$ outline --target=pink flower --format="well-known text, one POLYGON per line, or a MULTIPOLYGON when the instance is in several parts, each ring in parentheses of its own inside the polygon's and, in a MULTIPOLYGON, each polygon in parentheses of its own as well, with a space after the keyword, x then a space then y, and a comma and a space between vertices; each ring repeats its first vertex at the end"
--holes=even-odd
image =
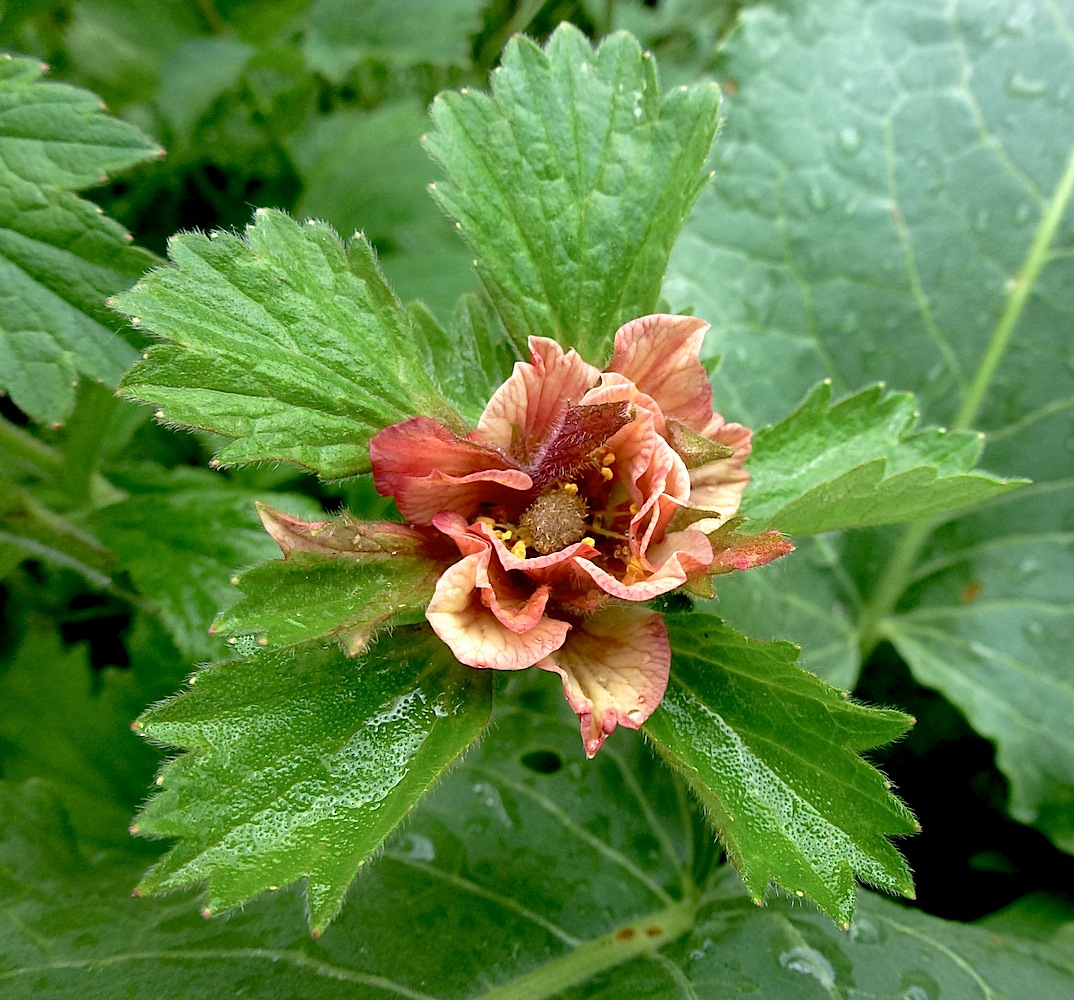
POLYGON ((637 729, 662 701, 672 654, 661 615, 638 605, 687 584, 703 591, 710 575, 760 565, 788 552, 792 547, 774 531, 744 538, 730 525, 750 476, 744 468, 752 432, 713 413, 711 387, 698 355, 708 324, 688 316, 652 315, 633 321, 617 331, 612 361, 604 373, 548 338, 530 338, 531 362, 520 362, 487 405, 475 431, 462 438, 427 417, 416 417, 383 429, 371 442, 371 459, 378 492, 393 499, 412 525, 431 527, 456 543, 460 557, 441 574, 427 609, 428 622, 460 662, 474 667, 513 670, 536 666, 560 674, 568 702, 580 718, 585 751, 591 758, 618 724, 637 729))

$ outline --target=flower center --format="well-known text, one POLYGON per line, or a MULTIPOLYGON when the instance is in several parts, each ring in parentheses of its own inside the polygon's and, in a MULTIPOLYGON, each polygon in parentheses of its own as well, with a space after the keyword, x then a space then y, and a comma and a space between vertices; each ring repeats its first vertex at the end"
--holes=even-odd
POLYGON ((589 530, 586 521, 587 503, 575 489, 558 488, 539 496, 521 515, 518 522, 520 534, 532 540, 532 546, 541 555, 551 554, 583 539, 589 530))

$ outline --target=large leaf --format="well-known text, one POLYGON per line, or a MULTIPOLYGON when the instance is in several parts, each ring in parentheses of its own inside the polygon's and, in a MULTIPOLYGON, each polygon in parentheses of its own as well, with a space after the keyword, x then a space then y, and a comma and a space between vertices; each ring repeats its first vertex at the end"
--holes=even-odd
POLYGON ((616 327, 630 319, 655 311, 670 249, 705 179, 701 171, 716 131, 719 96, 715 86, 681 87, 661 99, 654 61, 626 32, 611 36, 595 51, 577 29, 563 24, 543 51, 522 37, 508 44, 488 94, 464 90, 440 95, 431 108, 435 127, 428 135, 427 148, 443 166, 450 181, 435 185, 436 196, 476 252, 478 271, 508 332, 523 353, 528 335, 546 335, 579 350, 591 363, 605 363, 616 327))
POLYGON ((908 394, 884 394, 882 387, 869 388, 832 406, 830 382, 821 382, 796 412, 776 426, 762 429, 754 439, 755 456, 750 463, 751 481, 747 514, 758 527, 771 527, 794 536, 822 533, 843 528, 895 523, 941 513, 991 498, 1016 485, 986 474, 970 472, 984 444, 979 434, 969 432, 949 433, 942 430, 916 430, 915 399, 908 394))
POLYGON ((385 282, 369 244, 358 234, 345 249, 332 229, 314 221, 300 225, 282 213, 259 209, 243 239, 225 233, 177 235, 169 244, 173 266, 155 270, 116 302, 118 307, 169 343, 156 347, 124 377, 122 388, 126 396, 164 406, 158 418, 175 424, 208 429, 234 439, 217 454, 217 465, 276 459, 288 459, 331 479, 369 470, 368 439, 382 427, 420 413, 458 423, 423 364, 413 323, 385 282))
POLYGON ((714 822, 727 851, 757 903, 764 899, 770 880, 800 896, 807 895, 841 924, 848 924, 854 909, 854 875, 889 891, 912 896, 912 878, 903 860, 885 837, 916 832, 918 826, 881 775, 857 755, 900 736, 913 720, 898 712, 862 707, 796 665, 797 648, 788 643, 762 643, 739 635, 716 618, 699 615, 668 617, 674 659, 668 693, 644 729, 658 751, 681 771, 714 822))
POLYGON ((318 934, 335 915, 354 876, 448 766, 477 739, 485 727, 491 707, 490 674, 461 667, 427 628, 412 628, 382 640, 360 659, 347 658, 335 644, 259 655, 206 668, 193 677, 194 688, 144 714, 136 727, 153 739, 191 751, 166 765, 157 780, 160 789, 135 822, 140 834, 181 838, 178 844, 142 879, 141 891, 158 892, 209 881, 208 913, 235 906, 262 892, 306 878, 311 929, 318 934))
MULTIPOLYGON (((924 423, 987 432, 983 467, 1036 481, 993 509, 951 524, 937 537, 934 522, 911 526, 900 536, 876 530, 831 542, 854 589, 845 603, 863 650, 898 632, 901 650, 922 682, 935 685, 1001 746, 1000 763, 1012 781, 1012 805, 1018 817, 1053 817, 1042 824, 1067 844, 1055 817, 1070 807, 1070 726, 1040 740, 1025 697, 1051 691, 1050 706, 1070 688, 1069 655, 1061 644, 1026 637, 1066 635, 1074 625, 1061 583, 1048 601, 1019 598, 992 574, 981 595, 1001 594, 986 642, 969 649, 976 602, 961 603, 959 591, 907 590, 941 560, 969 576, 980 545, 1000 546, 1011 568, 1038 562, 1040 549, 1068 544, 1072 482, 1064 462, 1074 430, 1074 370, 1068 360, 1074 281, 1072 194, 1074 179, 1066 90, 1074 69, 1071 8, 1041 0, 958 0, 941 12, 928 5, 841 0, 821 6, 798 1, 749 9, 725 48, 722 70, 738 89, 729 99, 717 181, 703 197, 673 257, 665 294, 680 308, 689 303, 718 330, 711 344, 724 358, 714 381, 725 414, 756 426, 775 421, 819 379, 829 377, 838 396, 879 380, 916 393, 924 423), (1023 711, 998 711, 1016 690, 1023 711)), ((795 597, 824 615, 830 611, 829 592, 804 580, 795 597)), ((724 595, 770 585, 751 572, 727 579, 724 595)), ((749 613, 731 620, 748 633, 771 634, 771 621, 749 613)), ((1055 547, 1051 581, 1074 577, 1074 564, 1055 547)), ((741 599, 740 609, 760 608, 759 601, 741 599)))
POLYGON ((115 334, 115 322, 104 305, 105 296, 127 287, 156 260, 151 254, 132 246, 124 229, 71 191, 100 183, 107 175, 162 153, 138 128, 104 115, 102 103, 91 93, 40 79, 45 67, 37 62, 0 53, 0 387, 28 414, 38 421, 61 422, 73 407, 78 378, 84 376, 114 384, 136 354, 115 334))
POLYGON ((290 996, 328 1000, 349 994, 375 1000, 594 998, 758 997, 791 1000, 845 996, 873 1000, 1001 996, 1024 1000, 1065 996, 1074 966, 1059 948, 937 920, 864 893, 849 934, 798 900, 779 899, 757 910, 727 869, 711 869, 712 853, 688 801, 632 733, 616 734, 592 763, 563 764, 578 753, 574 720, 510 708, 491 735, 415 812, 408 826, 361 881, 331 929, 318 941, 310 940, 299 894, 288 890, 252 902, 225 920, 201 921, 189 893, 167 900, 131 900, 128 890, 141 859, 130 841, 125 852, 88 852, 69 835, 67 802, 40 779, 20 788, 0 783, 0 921, 0 991, 82 1000, 103 1000, 144 989, 151 976, 155 994, 181 1000, 227 995, 290 996))

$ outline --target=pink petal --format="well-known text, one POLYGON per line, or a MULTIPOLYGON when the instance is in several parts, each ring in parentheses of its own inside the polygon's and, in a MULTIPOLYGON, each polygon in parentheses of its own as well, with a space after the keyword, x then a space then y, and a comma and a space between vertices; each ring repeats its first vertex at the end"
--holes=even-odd
POLYGON ((713 560, 713 549, 705 535, 698 531, 688 529, 670 535, 649 554, 656 568, 649 574, 633 583, 624 583, 587 559, 577 559, 577 565, 586 572, 597 586, 610 596, 629 601, 647 601, 675 589, 708 569, 713 560))
POLYGON ((750 478, 749 472, 743 466, 750 453, 752 432, 742 425, 735 423, 724 423, 722 417, 714 413, 711 421, 702 433, 709 439, 735 449, 732 457, 707 464, 690 471, 690 506, 719 513, 725 522, 738 512, 742 497, 750 478))
POLYGON ((393 496, 403 516, 414 524, 429 525, 437 512, 451 510, 469 517, 477 513, 482 503, 494 501, 504 491, 524 491, 531 488, 533 481, 497 448, 459 437, 429 417, 415 417, 381 430, 370 442, 370 454, 376 488, 382 496, 393 496))
POLYGON ((547 338, 530 337, 531 362, 516 362, 512 374, 495 393, 480 418, 475 436, 522 457, 529 457, 562 407, 580 401, 587 390, 597 382, 601 372, 581 358, 573 349, 565 353, 558 343, 547 338))
POLYGON ((699 432, 707 425, 712 414, 712 392, 708 377, 699 359, 700 348, 709 325, 696 317, 656 314, 637 319, 620 328, 616 333, 614 351, 609 370, 621 373, 657 402, 666 417, 676 419, 699 432))
POLYGON ((434 595, 427 608, 426 616, 433 630, 449 647, 458 661, 474 667, 507 670, 525 669, 562 645, 571 627, 567 623, 544 617, 522 635, 507 627, 483 604, 477 576, 484 573, 489 557, 488 551, 467 556, 447 569, 438 581, 434 595))
POLYGON ((537 665, 561 675, 566 698, 580 718, 582 739, 586 755, 591 758, 598 752, 606 737, 620 724, 637 730, 658 706, 666 690, 671 654, 666 628, 660 614, 637 608, 611 607, 587 617, 562 646, 537 665))

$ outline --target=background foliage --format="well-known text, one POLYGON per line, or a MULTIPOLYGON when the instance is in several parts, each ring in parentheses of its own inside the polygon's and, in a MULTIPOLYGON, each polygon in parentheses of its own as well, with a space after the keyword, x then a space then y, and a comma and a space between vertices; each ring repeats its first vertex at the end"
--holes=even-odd
MULTIPOLYGON (((1060 996, 1073 976, 1074 784, 1071 448, 1074 383, 1068 336, 1072 315, 1074 10, 1062 0, 734 3, 669 0, 654 4, 458 0, 429 4, 307 0, 128 3, 118 0, 0 4, 0 48, 50 63, 47 77, 25 61, 0 62, 0 383, 0 570, 3 574, 0 826, 1 979, 17 995, 110 996, 155 977, 161 996, 190 997, 241 988, 262 996, 737 996, 1060 996), (278 208, 365 233, 401 300, 420 299, 444 325, 475 280, 470 251, 424 189, 443 177, 418 140, 433 127, 425 109, 442 88, 482 88, 513 31, 543 38, 564 18, 596 38, 626 26, 658 57, 663 89, 713 79, 726 95, 715 172, 672 256, 662 296, 712 321, 718 407, 758 428, 757 507, 805 537, 791 559, 723 581, 715 610, 748 635, 799 641, 807 668, 869 701, 915 714, 919 724, 903 742, 872 755, 917 814, 925 832, 899 843, 917 873, 917 910, 863 893, 849 935, 791 897, 758 911, 720 860, 690 793, 631 734, 620 732, 592 765, 578 759, 576 730, 556 691, 540 678, 512 679, 511 707, 354 884, 338 922, 314 944, 296 892, 259 899, 224 921, 201 922, 191 897, 132 901, 128 891, 161 849, 125 833, 161 758, 128 731, 143 706, 173 691, 194 665, 229 652, 205 626, 236 598, 234 572, 277 554, 253 513, 254 498, 306 518, 341 505, 374 517, 382 504, 362 478, 326 487, 286 466, 209 471, 221 441, 206 433, 177 435, 109 390, 145 343, 101 304, 130 285, 177 230, 245 227, 255 206, 278 208), (984 430, 983 467, 1035 483, 956 518, 841 533, 836 504, 827 523, 780 507, 781 484, 760 459, 811 432, 831 444, 824 458, 833 479, 848 470, 826 430, 826 390, 789 417, 820 378, 845 408, 884 443, 914 433, 912 404, 869 386, 916 392, 922 426, 946 424, 950 435, 922 437, 919 449, 972 465, 984 430), (28 92, 46 102, 58 133, 25 135, 28 92)), ((488 386, 467 385, 456 395, 481 400, 488 386)), ((493 322, 472 302, 467 323, 493 322)))

